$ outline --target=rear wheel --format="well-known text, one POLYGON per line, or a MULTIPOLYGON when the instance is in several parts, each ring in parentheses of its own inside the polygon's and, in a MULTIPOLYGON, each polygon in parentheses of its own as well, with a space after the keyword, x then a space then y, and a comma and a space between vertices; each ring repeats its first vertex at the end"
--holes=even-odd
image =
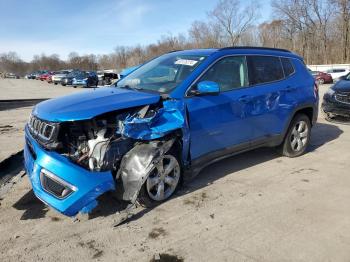
POLYGON ((151 171, 147 179, 141 189, 138 199, 140 203, 148 207, 152 207, 166 200, 172 196, 176 191, 180 183, 181 175, 181 167, 178 159, 175 154, 169 152, 165 155, 164 155, 151 171))
POLYGON ((286 136, 281 146, 281 152, 284 156, 291 157, 297 157, 303 154, 309 144, 310 140, 311 130, 311 126, 310 119, 304 114, 297 114, 293 119, 290 125, 286 136))

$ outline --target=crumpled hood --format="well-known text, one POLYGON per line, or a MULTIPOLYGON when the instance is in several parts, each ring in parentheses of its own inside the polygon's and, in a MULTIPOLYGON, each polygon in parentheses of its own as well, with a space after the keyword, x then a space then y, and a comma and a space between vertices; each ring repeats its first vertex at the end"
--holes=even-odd
POLYGON ((350 81, 348 80, 341 80, 337 82, 332 88, 334 91, 345 92, 349 92, 350 90, 350 81))
POLYGON ((156 103, 161 99, 159 94, 148 93, 111 87, 112 88, 107 88, 91 89, 70 95, 44 101, 38 104, 33 110, 33 114, 39 118, 45 120, 55 122, 73 121, 90 119, 98 115, 112 111, 150 104, 156 103))

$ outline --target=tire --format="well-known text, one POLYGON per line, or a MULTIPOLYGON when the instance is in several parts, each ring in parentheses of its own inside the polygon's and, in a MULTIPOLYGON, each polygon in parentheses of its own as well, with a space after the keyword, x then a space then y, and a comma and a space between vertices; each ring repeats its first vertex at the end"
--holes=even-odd
POLYGON ((66 86, 66 84, 61 84, 62 86, 66 86))
POLYGON ((160 162, 162 161, 164 170, 172 163, 174 164, 174 168, 166 175, 164 172, 162 177, 157 166, 152 170, 148 178, 143 185, 140 191, 138 198, 138 202, 142 205, 149 208, 154 207, 165 201, 174 195, 178 188, 181 183, 182 175, 182 170, 179 158, 176 154, 170 151, 166 154, 165 154, 160 162), (163 187, 163 196, 158 192, 162 192, 163 187))
POLYGON ((293 119, 290 124, 288 131, 282 144, 280 147, 280 153, 283 155, 291 158, 300 156, 305 153, 306 149, 310 142, 311 129, 311 125, 309 117, 304 114, 297 114, 293 119))
POLYGON ((57 85, 57 83, 54 83, 54 85, 57 85))

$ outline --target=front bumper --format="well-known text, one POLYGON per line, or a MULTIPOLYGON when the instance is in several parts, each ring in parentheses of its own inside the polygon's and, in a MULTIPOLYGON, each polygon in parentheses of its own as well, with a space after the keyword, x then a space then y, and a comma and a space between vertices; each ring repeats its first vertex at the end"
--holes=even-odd
POLYGON ((343 116, 346 117, 350 117, 350 104, 343 103, 336 100, 335 100, 334 96, 325 95, 323 99, 322 108, 322 109, 325 113, 329 113, 335 115, 343 116))
POLYGON ((87 212, 97 205, 96 198, 107 191, 115 190, 115 183, 111 172, 91 172, 82 168, 71 162, 65 157, 55 152, 44 150, 33 138, 29 132, 28 127, 25 127, 25 134, 24 159, 25 168, 35 194, 39 199, 48 205, 67 216, 74 216, 80 211, 87 212), (57 180, 69 185, 74 189, 65 198, 60 198, 56 196, 44 187, 43 180, 43 173, 50 173, 57 178, 57 180))

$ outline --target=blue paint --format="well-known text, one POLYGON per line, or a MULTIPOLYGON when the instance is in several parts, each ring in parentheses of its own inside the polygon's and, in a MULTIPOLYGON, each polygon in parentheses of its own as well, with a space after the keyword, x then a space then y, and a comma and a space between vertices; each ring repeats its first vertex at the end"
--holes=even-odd
POLYGON ((35 107, 32 113, 42 119, 54 122, 74 121, 90 119, 97 115, 121 109, 150 104, 158 102, 160 98, 159 94, 152 93, 154 94, 122 89, 114 87, 110 88, 102 88, 85 90, 74 94, 52 99, 42 102, 35 107))
POLYGON ((203 81, 198 83, 197 88, 198 93, 202 95, 218 94, 220 92, 220 88, 218 84, 216 82, 210 81, 203 81))
POLYGON ((32 186, 34 192, 37 197, 58 211, 68 216, 75 216, 82 208, 89 206, 92 202, 96 201, 96 198, 107 191, 115 190, 115 184, 111 172, 91 172, 84 169, 71 162, 66 158, 57 153, 44 150, 31 136, 27 128, 26 127, 25 134, 27 142, 24 148, 25 169, 32 186), (77 191, 73 193, 66 198, 61 200, 46 192, 42 187, 40 179, 40 171, 44 168, 70 184, 76 187, 77 191), (28 141, 31 144, 36 154, 36 159, 34 159, 27 145, 28 141))

